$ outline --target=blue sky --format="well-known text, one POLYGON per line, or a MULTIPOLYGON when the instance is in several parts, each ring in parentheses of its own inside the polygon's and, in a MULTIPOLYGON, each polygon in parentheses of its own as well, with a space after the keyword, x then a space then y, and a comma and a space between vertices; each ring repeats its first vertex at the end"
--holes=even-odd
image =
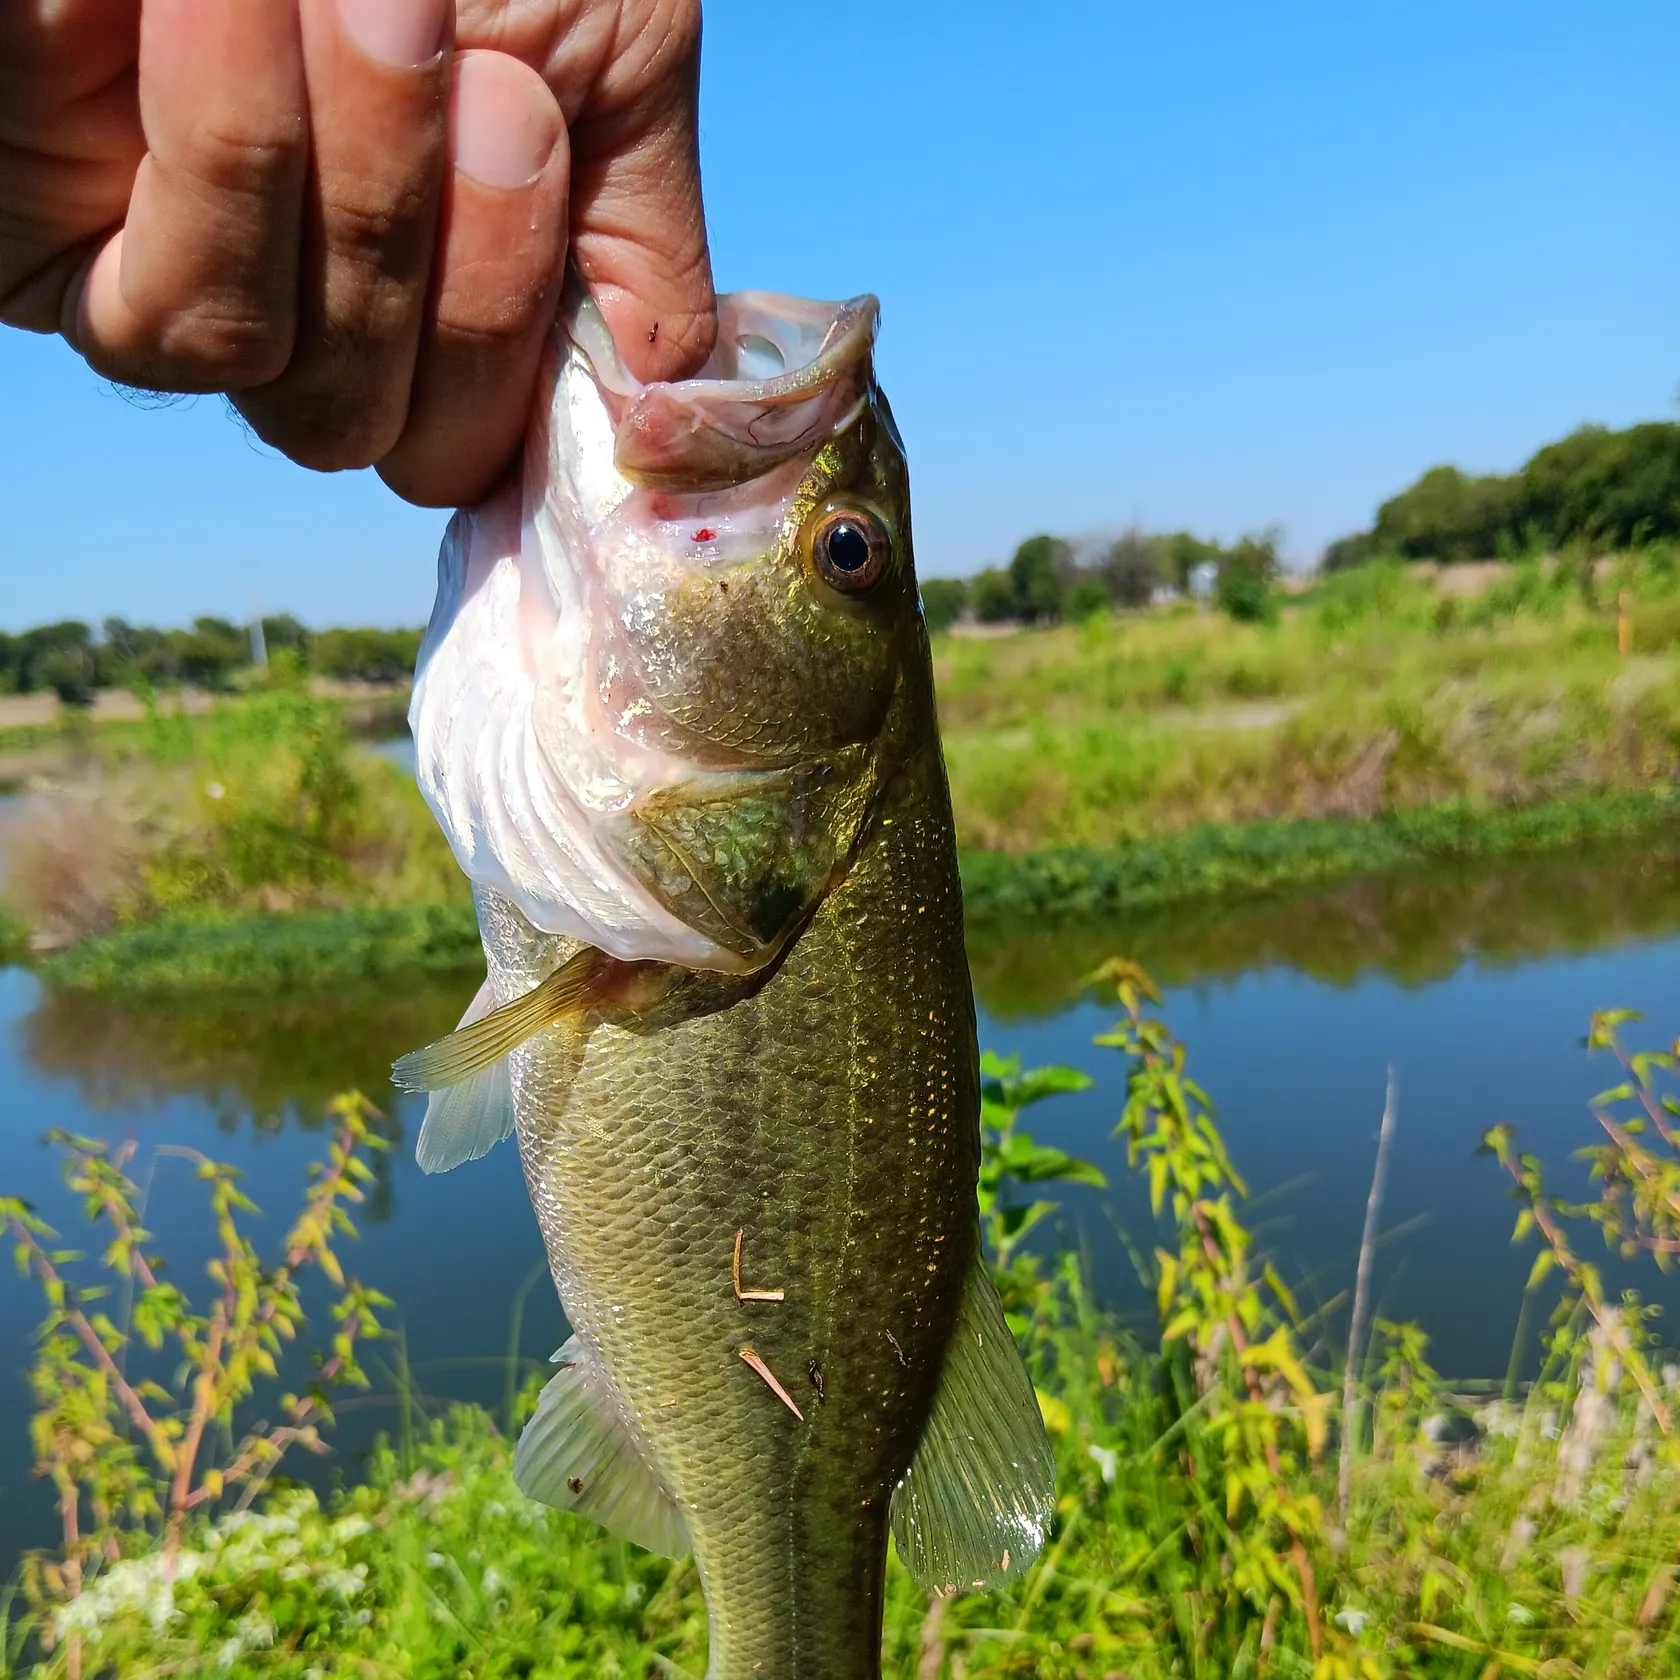
MULTIPOLYGON (((1043 4, 712 1, 702 115, 707 196, 720 283, 836 297, 873 289, 885 305, 880 370, 910 448, 919 561, 925 573, 975 570, 1039 528, 1079 535, 1136 521, 1227 537, 1276 523, 1302 561, 1433 462, 1504 471, 1579 422, 1673 417, 1680 374, 1680 8, 1658 0, 1581 4, 1043 4)), ((289 608, 312 623, 417 623, 429 609, 440 515, 404 508, 369 475, 316 478, 256 447, 213 400, 143 409, 101 386, 57 343, 0 331, 0 627, 114 613, 152 623, 289 608)))

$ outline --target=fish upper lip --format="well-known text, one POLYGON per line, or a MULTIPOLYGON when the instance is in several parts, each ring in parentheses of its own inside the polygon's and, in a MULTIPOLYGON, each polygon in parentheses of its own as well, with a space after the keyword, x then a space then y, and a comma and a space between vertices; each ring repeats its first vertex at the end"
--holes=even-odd
POLYGON ((795 457, 809 455, 856 420, 872 384, 872 352, 879 319, 879 300, 867 293, 841 303, 818 303, 757 291, 729 293, 718 300, 724 363, 746 336, 764 338, 792 364, 770 378, 744 378, 723 372, 643 385, 624 366, 596 308, 578 284, 569 295, 564 330, 589 367, 615 427, 614 465, 624 477, 646 488, 702 490, 744 483, 795 457))

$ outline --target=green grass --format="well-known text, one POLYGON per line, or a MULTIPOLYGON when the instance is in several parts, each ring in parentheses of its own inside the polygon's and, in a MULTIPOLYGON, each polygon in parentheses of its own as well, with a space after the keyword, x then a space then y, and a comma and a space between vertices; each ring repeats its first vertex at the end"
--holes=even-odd
POLYGON ((1052 846, 1108 847, 1213 824, 1386 815, 1454 801, 1489 810, 1680 781, 1680 602, 1667 573, 1650 572, 1635 556, 1587 602, 1569 580, 1546 580, 1532 567, 1481 600, 1463 604, 1388 566, 1330 581, 1272 626, 1236 624, 1218 614, 1187 612, 1112 618, 981 642, 944 636, 935 641, 937 685, 959 833, 966 848, 1020 853, 1052 846), (1614 601, 1625 579, 1637 592, 1633 656, 1617 656, 1614 601))
POLYGON ((353 908, 335 912, 258 915, 183 913, 81 943, 45 964, 45 974, 66 989, 140 993, 233 989, 245 992, 273 992, 306 987, 348 988, 401 978, 467 973, 484 965, 472 904, 464 898, 452 904, 353 908))

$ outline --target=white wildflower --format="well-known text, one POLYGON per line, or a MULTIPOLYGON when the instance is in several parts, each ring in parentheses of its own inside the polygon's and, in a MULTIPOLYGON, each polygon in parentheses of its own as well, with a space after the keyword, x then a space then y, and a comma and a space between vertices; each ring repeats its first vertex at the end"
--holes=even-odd
POLYGON ((1098 1465, 1105 1484, 1112 1484, 1116 1478, 1119 1456, 1116 1450, 1093 1444, 1088 1447, 1088 1455, 1098 1465))
POLYGON ((1575 1545, 1559 1549, 1556 1559, 1559 1568, 1563 1593, 1566 1599, 1579 1599, 1583 1590, 1591 1561, 1591 1552, 1587 1546, 1575 1545))
POLYGON ((353 1571, 346 1569, 329 1569, 321 1574, 318 1581, 319 1589, 346 1604, 363 1590, 363 1581, 353 1571))
POLYGON ((1333 1619, 1335 1623, 1351 1634, 1357 1639, 1362 1635, 1369 1621, 1369 1615, 1367 1611, 1350 1607, 1346 1607, 1336 1613, 1333 1619))

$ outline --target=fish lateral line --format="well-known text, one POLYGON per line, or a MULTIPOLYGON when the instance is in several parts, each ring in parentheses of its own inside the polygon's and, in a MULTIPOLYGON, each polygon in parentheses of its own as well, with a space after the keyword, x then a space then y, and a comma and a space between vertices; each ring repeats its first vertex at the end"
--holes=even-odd
POLYGON ((758 1353, 750 1346, 743 1346, 738 1350, 740 1359, 760 1377, 788 1410, 801 1422, 805 1421, 803 1412, 758 1353))
POLYGON ((769 1302, 778 1303, 785 1300, 785 1291, 781 1289, 765 1290, 744 1290, 742 1286, 742 1255, 745 1230, 738 1230, 735 1236, 732 1263, 732 1279, 734 1294, 739 1302, 769 1302))

